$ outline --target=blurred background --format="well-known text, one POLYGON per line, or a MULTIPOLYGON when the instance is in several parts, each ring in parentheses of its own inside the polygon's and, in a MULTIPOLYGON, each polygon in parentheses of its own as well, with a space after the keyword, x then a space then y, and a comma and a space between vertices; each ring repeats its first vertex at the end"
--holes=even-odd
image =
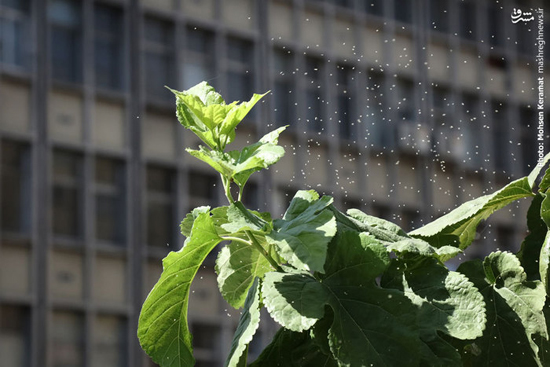
MULTIPOLYGON (((198 205, 225 205, 218 178, 207 166, 185 154, 184 147, 198 147, 198 140, 176 121, 174 99, 164 86, 183 90, 205 79, 220 91, 227 101, 248 100, 253 92, 271 91, 240 126, 236 146, 251 142, 277 126, 290 125, 279 142, 287 148, 284 160, 263 174, 256 174, 247 186, 246 205, 281 215, 297 189, 310 188, 333 196, 339 209, 354 207, 395 222, 407 230, 416 228, 463 202, 489 192, 528 173, 537 161, 537 53, 538 19, 534 10, 546 2, 499 0, 94 0, 0 0, 0 367, 154 366, 140 349, 135 333, 141 304, 161 273, 161 259, 171 250, 179 249, 183 241, 178 224, 188 211, 198 205), (511 21, 514 8, 533 13, 534 20, 511 21)), ((194 284, 190 310, 197 366, 222 366, 239 316, 219 297, 212 253, 194 284)), ((529 202, 520 202, 480 226, 476 243, 465 256, 474 257, 496 249, 516 250, 526 229, 523 217, 529 202)), ((268 322, 259 331, 249 353, 255 356, 277 328, 268 322)), ((550 97, 550 67, 546 68, 546 95, 550 97)), ((548 152, 549 113, 547 108, 545 137, 548 152)), ((543 25, 549 42, 550 23, 543 25)))

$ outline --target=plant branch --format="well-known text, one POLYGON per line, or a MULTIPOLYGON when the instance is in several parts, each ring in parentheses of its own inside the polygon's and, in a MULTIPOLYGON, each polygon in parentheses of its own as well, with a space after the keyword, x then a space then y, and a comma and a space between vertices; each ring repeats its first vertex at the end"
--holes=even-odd
POLYGON ((230 204, 232 204, 235 202, 232 196, 230 189, 230 178, 228 178, 220 174, 221 175, 222 183, 224 187, 224 191, 227 198, 230 204))

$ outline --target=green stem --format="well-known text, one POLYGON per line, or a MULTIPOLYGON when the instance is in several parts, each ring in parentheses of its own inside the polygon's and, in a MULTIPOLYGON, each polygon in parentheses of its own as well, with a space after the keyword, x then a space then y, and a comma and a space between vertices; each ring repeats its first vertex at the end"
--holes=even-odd
POLYGON ((282 269, 279 265, 269 254, 264 248, 258 241, 254 235, 250 230, 246 230, 245 232, 251 241, 254 248, 256 248, 268 261, 272 267, 278 271, 282 271, 282 269))
POLYGON ((225 194, 230 204, 232 204, 235 202, 232 196, 230 189, 230 179, 229 179, 224 176, 220 174, 221 175, 222 183, 224 187, 225 194))
POLYGON ((222 239, 225 240, 237 242, 250 246, 253 246, 251 242, 245 240, 237 237, 227 236, 221 236, 222 239))

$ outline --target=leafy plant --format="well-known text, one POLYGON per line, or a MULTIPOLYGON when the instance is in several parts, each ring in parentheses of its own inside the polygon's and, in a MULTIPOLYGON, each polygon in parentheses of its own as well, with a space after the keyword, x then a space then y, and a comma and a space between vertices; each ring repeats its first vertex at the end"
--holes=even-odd
POLYGON ((190 284, 207 255, 224 241, 228 243, 219 252, 216 265, 220 293, 228 303, 242 312, 225 366, 246 366, 249 345, 260 323, 260 309, 265 307, 273 319, 282 326, 271 342, 251 365, 264 367, 279 366, 546 366, 550 365, 549 321, 550 317, 549 287, 550 239, 550 169, 536 187, 536 179, 550 155, 528 176, 512 182, 497 192, 468 202, 423 227, 408 233, 392 223, 353 209, 343 213, 334 207, 330 196, 321 197, 314 191, 297 191, 282 219, 272 219, 270 214, 248 210, 241 201, 246 182, 252 174, 277 162, 285 154, 277 139, 284 128, 279 128, 241 150, 224 151, 234 139, 236 126, 263 96, 255 94, 249 102, 227 104, 213 88, 204 82, 186 91, 175 91, 178 120, 208 146, 187 151, 219 172, 230 205, 218 208, 198 207, 188 214, 181 223, 181 232, 187 238, 181 250, 169 254, 163 261, 163 273, 145 301, 139 319, 138 336, 144 350, 162 367, 193 366, 192 340, 187 321, 190 284), (529 232, 517 254, 497 251, 480 260, 465 261, 453 272, 444 263, 471 245, 478 224, 496 211, 521 198, 533 199, 527 217, 529 232), (231 184, 238 188, 237 199, 232 195, 231 184))

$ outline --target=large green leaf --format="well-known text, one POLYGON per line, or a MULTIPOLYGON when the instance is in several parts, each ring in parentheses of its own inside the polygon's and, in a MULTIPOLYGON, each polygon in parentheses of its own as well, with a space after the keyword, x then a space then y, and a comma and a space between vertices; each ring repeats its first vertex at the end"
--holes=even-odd
POLYGON ((364 213, 357 209, 351 209, 347 211, 347 216, 332 207, 332 209, 339 224, 347 228, 361 232, 366 232, 372 235, 382 243, 386 245, 389 251, 393 251, 397 253, 407 253, 438 258, 442 262, 446 261, 463 251, 453 246, 443 246, 439 248, 433 246, 421 239, 411 237, 398 226, 390 222, 364 213))
POLYGON ((187 90, 182 92, 171 90, 176 95, 176 106, 178 119, 183 126, 191 130, 205 143, 212 149, 219 151, 223 151, 226 145, 231 143, 235 137, 235 128, 242 120, 259 100, 265 95, 254 94, 250 101, 239 104, 236 101, 230 104, 226 104, 222 97, 209 85, 205 81, 187 90))
POLYGON ((469 246, 475 237, 476 229, 479 223, 490 216, 494 212, 504 207, 514 201, 525 197, 534 196, 532 192, 532 184, 526 176, 509 184, 502 189, 490 195, 483 196, 463 204, 449 213, 424 226, 409 233, 411 236, 415 236, 425 240, 435 247, 441 247, 447 245, 452 245, 464 249, 469 246))
POLYGON ((540 253, 539 266, 540 278, 544 285, 546 289, 548 294, 550 294, 550 274, 549 270, 550 258, 550 195, 546 195, 541 205, 541 217, 549 229, 544 240, 540 253))
POLYGON ((268 262, 262 254, 251 246, 240 242, 232 242, 220 250, 216 263, 216 271, 218 274, 218 285, 221 293, 225 300, 233 307, 238 308, 243 306, 248 290, 256 277, 262 278, 265 273, 273 270, 268 262))
POLYGON ((249 290, 237 328, 234 335, 229 355, 224 366, 227 367, 233 367, 246 366, 246 353, 248 344, 252 341, 253 336, 259 326, 260 320, 260 300, 259 279, 255 278, 253 283, 249 290))
POLYGON ((187 314, 190 285, 203 261, 216 245, 222 241, 217 232, 209 213, 200 213, 194 221, 190 237, 185 246, 178 252, 171 252, 163 261, 163 271, 159 280, 153 288, 144 303, 139 318, 138 335, 142 348, 152 359, 162 367, 185 367, 194 365, 194 359, 192 355, 191 336, 187 323, 187 314))
POLYGON ((318 279, 306 274, 290 274, 270 273, 266 274, 264 297, 269 311, 274 310, 278 312, 277 318, 285 324, 292 326, 299 314, 302 318, 300 327, 306 327, 312 324, 312 319, 320 319, 324 312, 325 303, 333 309, 334 318, 328 333, 330 349, 340 366, 396 366, 400 365, 413 366, 418 365, 420 358, 419 348, 421 344, 416 328, 415 310, 416 306, 400 291, 393 289, 382 289, 376 285, 376 279, 389 263, 389 255, 384 246, 371 236, 353 231, 345 231, 338 234, 332 243, 325 275, 318 279), (301 301, 315 296, 318 300, 310 304, 301 301))
MULTIPOLYGON (((414 261, 399 260, 393 261, 388 273, 392 273, 390 281, 385 281, 387 274, 382 278, 382 287, 394 287, 403 291, 412 302, 420 307, 418 313, 419 321, 424 331, 432 335, 438 330, 458 339, 474 339, 482 335, 486 321, 485 304, 483 297, 475 286, 463 274, 449 270, 435 259, 431 258, 421 258, 414 261)), ((434 335, 427 338, 433 339, 434 335)))
POLYGON ((295 332, 281 327, 270 344, 264 349, 259 357, 249 367, 337 367, 338 365, 331 355, 323 354, 313 341, 308 332, 295 332))
POLYGON ((527 213, 527 224, 529 232, 522 243, 520 251, 516 254, 519 260, 526 273, 528 280, 541 280, 539 268, 541 255, 541 251, 548 229, 541 217, 541 205, 544 197, 539 193, 533 199, 527 213))
POLYGON ((323 267, 325 262, 328 244, 336 232, 336 222, 331 211, 326 209, 331 203, 333 199, 327 196, 320 198, 316 192, 311 191, 299 191, 292 200, 282 220, 273 220, 274 230, 266 237, 268 242, 276 246, 281 257, 297 268, 300 269, 324 272, 323 267))
POLYGON ((180 230, 182 234, 186 237, 190 236, 194 221, 201 213, 206 213, 210 212, 210 206, 201 206, 196 208, 195 208, 189 213, 186 216, 182 221, 180 225, 180 230))
POLYGON ((481 292, 487 305, 487 325, 483 336, 474 341, 475 348, 469 348, 481 352, 478 356, 470 355, 474 366, 542 366, 537 354, 539 350, 534 340, 537 335, 544 338, 548 336, 543 310, 546 295, 542 284, 538 281, 527 281, 527 277, 516 256, 505 252, 496 252, 491 254, 482 262, 478 260, 465 262, 459 266, 458 271, 467 276, 481 292))
POLYGON ((300 273, 294 274, 290 273, 270 272, 265 275, 262 291, 265 305, 273 319, 286 328, 293 331, 299 332, 310 329, 324 314, 324 305, 327 301, 328 295, 325 291, 320 283, 308 273, 300 273))
POLYGON ((494 212, 519 199, 527 197, 534 196, 533 191, 536 179, 539 175, 542 168, 550 159, 550 153, 539 163, 528 176, 512 182, 496 192, 467 202, 443 216, 428 224, 409 233, 412 236, 418 237, 427 241, 435 247, 441 247, 447 245, 453 245, 465 250, 474 240, 477 226, 481 221, 486 219, 494 212))

